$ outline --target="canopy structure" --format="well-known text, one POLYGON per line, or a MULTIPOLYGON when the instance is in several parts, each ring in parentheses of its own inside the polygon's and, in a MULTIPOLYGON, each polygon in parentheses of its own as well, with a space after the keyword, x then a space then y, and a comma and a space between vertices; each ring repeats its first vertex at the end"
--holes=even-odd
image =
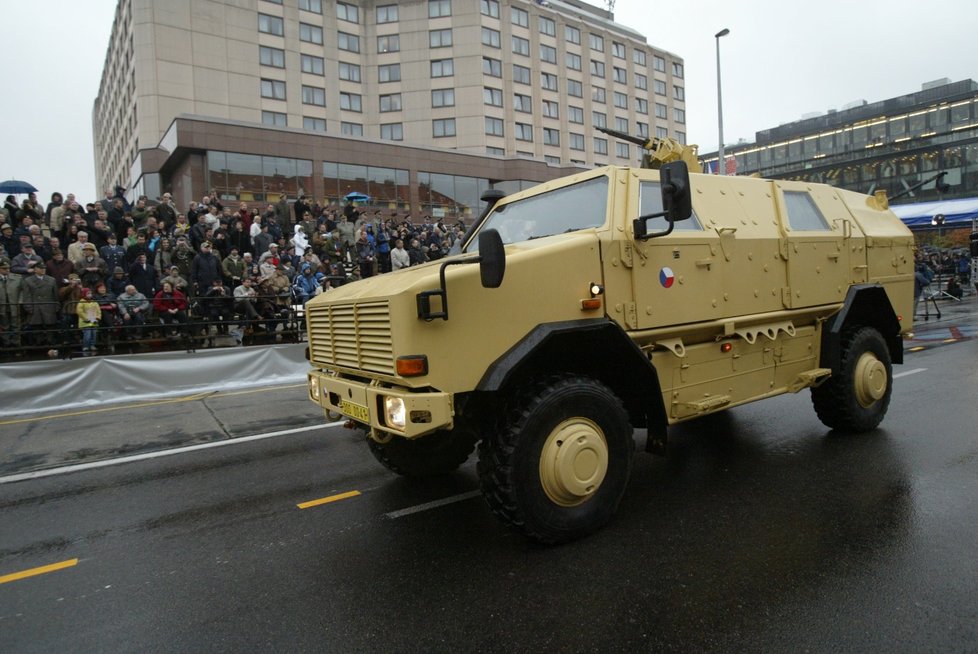
POLYGON ((972 225, 972 221, 978 218, 978 198, 964 198, 959 199, 899 205, 891 205, 891 210, 911 229, 931 228, 939 225, 957 227, 967 227, 972 225), (937 218, 943 216, 943 223, 939 223, 937 218))

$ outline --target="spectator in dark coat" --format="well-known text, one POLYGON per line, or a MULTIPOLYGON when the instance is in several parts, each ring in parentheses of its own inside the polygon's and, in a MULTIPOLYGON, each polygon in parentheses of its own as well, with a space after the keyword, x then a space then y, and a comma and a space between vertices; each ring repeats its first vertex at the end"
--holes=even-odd
POLYGON ((158 277, 155 268, 147 262, 147 254, 139 254, 136 261, 129 269, 129 280, 131 285, 135 286, 138 292, 149 298, 155 296, 158 290, 158 277))
POLYGON ((211 244, 205 241, 201 245, 201 251, 194 259, 191 266, 191 287, 195 295, 206 294, 212 287, 214 280, 219 279, 223 280, 221 261, 212 251, 211 244))

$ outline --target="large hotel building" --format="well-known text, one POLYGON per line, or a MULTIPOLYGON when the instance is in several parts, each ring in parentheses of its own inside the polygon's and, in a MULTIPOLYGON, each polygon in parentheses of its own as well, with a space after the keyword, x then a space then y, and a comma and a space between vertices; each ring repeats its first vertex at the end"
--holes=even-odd
POLYGON ((121 183, 133 195, 157 196, 168 190, 182 205, 213 190, 227 201, 275 202, 282 193, 339 202, 350 191, 368 194, 375 203, 418 213, 464 217, 478 212, 480 192, 490 187, 513 189, 600 164, 635 164, 641 156, 637 146, 605 136, 594 128, 604 126, 643 136, 667 136, 686 141, 683 60, 648 44, 644 36, 614 21, 612 13, 578 0, 359 0, 119 0, 93 117, 97 182, 105 189, 121 183))

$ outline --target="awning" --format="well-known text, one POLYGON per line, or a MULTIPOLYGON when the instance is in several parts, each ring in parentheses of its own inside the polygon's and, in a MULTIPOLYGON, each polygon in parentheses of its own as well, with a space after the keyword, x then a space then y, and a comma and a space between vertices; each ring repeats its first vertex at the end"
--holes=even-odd
POLYGON ((936 226, 935 216, 943 216, 943 226, 970 226, 978 216, 978 198, 963 198, 959 199, 898 205, 891 205, 891 210, 910 228, 919 228, 936 226))

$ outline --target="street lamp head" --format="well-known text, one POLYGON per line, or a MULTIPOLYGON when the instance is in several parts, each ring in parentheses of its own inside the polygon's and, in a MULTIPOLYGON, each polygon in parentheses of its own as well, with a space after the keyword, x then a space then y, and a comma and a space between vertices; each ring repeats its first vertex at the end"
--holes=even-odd
POLYGON ((719 38, 727 35, 731 32, 728 28, 724 28, 719 32, 715 35, 715 38, 719 38))

